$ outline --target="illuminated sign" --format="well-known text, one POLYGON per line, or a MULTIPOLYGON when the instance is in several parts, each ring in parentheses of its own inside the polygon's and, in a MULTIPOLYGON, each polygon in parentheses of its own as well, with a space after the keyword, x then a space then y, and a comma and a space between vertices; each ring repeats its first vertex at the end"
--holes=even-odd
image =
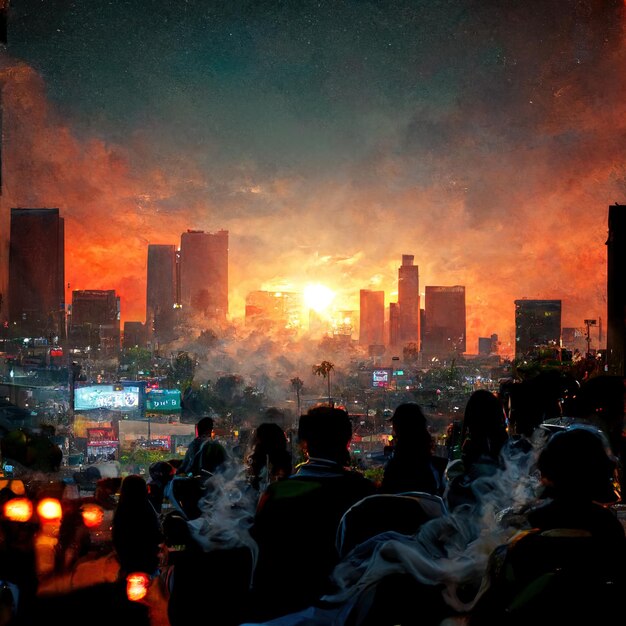
POLYGON ((388 387, 390 383, 391 371, 390 369, 378 369, 372 371, 372 387, 388 387))
POLYGON ((74 406, 75 410, 84 410, 105 409, 117 411, 128 411, 137 410, 139 407, 140 388, 136 386, 106 385, 89 385, 91 386, 77 387, 74 391, 74 406))
POLYGON ((162 389, 154 389, 148 388, 146 391, 146 410, 151 411, 178 411, 181 409, 180 398, 180 390, 162 389))

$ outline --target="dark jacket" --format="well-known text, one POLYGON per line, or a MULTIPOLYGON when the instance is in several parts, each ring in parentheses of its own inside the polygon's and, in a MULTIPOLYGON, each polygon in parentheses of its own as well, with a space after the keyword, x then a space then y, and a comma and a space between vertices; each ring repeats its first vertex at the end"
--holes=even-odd
POLYGON ((359 473, 323 459, 312 459, 298 467, 296 473, 284 480, 270 484, 260 498, 251 532, 259 547, 258 559, 254 577, 255 619, 265 619, 298 610, 315 603, 322 595, 331 591, 330 574, 340 559, 335 544, 337 529, 342 516, 351 505, 376 491, 374 484, 359 473))

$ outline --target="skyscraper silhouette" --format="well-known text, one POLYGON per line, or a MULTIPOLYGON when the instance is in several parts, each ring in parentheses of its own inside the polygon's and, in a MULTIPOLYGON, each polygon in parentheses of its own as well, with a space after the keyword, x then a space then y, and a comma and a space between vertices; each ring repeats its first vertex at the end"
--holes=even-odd
POLYGON ((607 310, 608 318, 607 341, 607 366, 609 375, 625 376, 626 339, 626 206, 616 205, 609 206, 608 223, 607 256, 607 310))
POLYGON ((9 312, 10 334, 15 337, 44 337, 53 342, 58 339, 65 339, 64 254, 64 220, 60 217, 58 208, 11 208, 11 217, 9 252, 9 312))
POLYGON ((180 279, 181 301, 184 316, 189 317, 190 312, 199 314, 206 318, 220 322, 225 321, 228 313, 228 231, 221 230, 216 233, 211 233, 195 230, 189 230, 181 235, 180 268, 180 279))
POLYGON ((422 330, 423 351, 430 357, 447 358, 451 356, 463 354, 466 350, 466 317, 465 286, 425 286, 425 324, 422 330))
POLYGON ((377 291, 362 289, 360 292, 360 313, 359 342, 363 347, 376 346, 382 346, 385 344, 384 337, 384 291, 377 291))
POLYGON ((418 266, 414 265, 414 255, 402 255, 402 264, 398 271, 398 311, 399 315, 398 324, 398 341, 400 345, 405 345, 411 343, 417 344, 418 351, 420 348, 420 307, 419 284, 419 273, 418 266))
POLYGON ((175 245, 159 244, 149 244, 148 248, 147 269, 146 325, 148 339, 154 345, 155 343, 171 341, 174 337, 176 293, 176 249, 175 245))

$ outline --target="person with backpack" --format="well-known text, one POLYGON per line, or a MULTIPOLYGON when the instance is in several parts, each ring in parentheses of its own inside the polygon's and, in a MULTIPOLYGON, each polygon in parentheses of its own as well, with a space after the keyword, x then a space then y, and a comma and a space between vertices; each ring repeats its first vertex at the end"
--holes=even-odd
POLYGON ((623 563, 626 559, 626 532, 611 506, 620 500, 616 487, 616 462, 604 433, 587 425, 575 425, 552 435, 539 455, 537 464, 543 488, 537 500, 524 507, 516 524, 520 529, 509 542, 497 547, 490 556, 483 592, 471 612, 468 626, 524 626, 534 619, 546 623, 617 623, 623 616, 622 600, 626 579, 623 563))
POLYGON ((177 471, 177 475, 200 476, 204 473, 208 473, 213 474, 220 466, 224 464, 227 458, 227 454, 225 448, 218 442, 213 439, 213 435, 214 423, 211 417, 206 416, 200 419, 196 426, 196 437, 190 444, 183 460, 177 471))

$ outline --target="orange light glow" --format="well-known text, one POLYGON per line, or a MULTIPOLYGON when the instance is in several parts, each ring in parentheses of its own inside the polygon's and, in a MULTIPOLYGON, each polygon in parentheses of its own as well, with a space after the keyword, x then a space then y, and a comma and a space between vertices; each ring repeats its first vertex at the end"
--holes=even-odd
POLYGON ((104 518, 104 513, 102 509, 98 506, 93 504, 86 504, 82 510, 82 515, 83 521, 86 527, 91 528, 99 526, 102 522, 104 518))
POLYGON ((59 500, 52 498, 44 498, 37 504, 37 512, 41 520, 46 521, 58 521, 62 516, 62 509, 59 500))
POLYGON ((327 310, 335 296, 334 292, 329 288, 324 285, 318 284, 310 284, 305 286, 303 294, 306 307, 319 313, 327 310))
POLYGON ((8 520, 18 522, 26 522, 31 519, 33 512, 33 506, 29 499, 25 498, 15 498, 5 502, 3 509, 4 515, 8 520))
POLYGON ((146 574, 142 572, 136 572, 128 575, 126 579, 127 585, 126 589, 127 597, 130 601, 142 601, 147 595, 150 583, 150 577, 146 574))

